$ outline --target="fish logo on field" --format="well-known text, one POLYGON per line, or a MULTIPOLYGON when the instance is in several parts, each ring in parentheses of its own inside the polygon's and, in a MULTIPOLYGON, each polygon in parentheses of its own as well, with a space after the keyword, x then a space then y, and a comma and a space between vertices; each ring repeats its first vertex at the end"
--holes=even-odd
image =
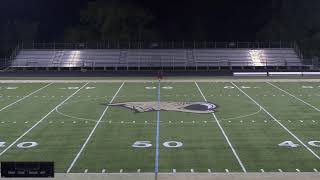
POLYGON ((104 104, 106 105, 125 108, 133 111, 137 113, 151 112, 156 111, 173 111, 178 112, 195 113, 202 114, 213 113, 217 107, 215 104, 207 102, 161 102, 151 101, 149 102, 130 102, 111 104, 104 104))

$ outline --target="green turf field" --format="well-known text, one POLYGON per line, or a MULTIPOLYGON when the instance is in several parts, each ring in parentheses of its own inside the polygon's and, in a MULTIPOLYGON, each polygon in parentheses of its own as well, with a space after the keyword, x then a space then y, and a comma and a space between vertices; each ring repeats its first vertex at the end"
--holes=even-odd
POLYGON ((56 172, 83 173, 117 173, 156 172, 198 172, 312 172, 320 170, 320 83, 314 82, 198 82, 155 82, 73 83, 32 83, 0 84, 0 161, 55 161, 56 172))

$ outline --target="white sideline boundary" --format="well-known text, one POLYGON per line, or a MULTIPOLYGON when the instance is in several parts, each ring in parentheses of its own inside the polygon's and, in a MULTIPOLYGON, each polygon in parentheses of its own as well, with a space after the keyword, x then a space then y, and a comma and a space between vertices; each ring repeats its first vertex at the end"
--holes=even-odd
MULTIPOLYGON (((230 77, 222 78, 207 78, 196 77, 198 78, 182 79, 167 79, 161 80, 161 82, 166 83, 171 83, 169 82, 176 83, 185 83, 187 82, 194 83, 194 81, 201 82, 320 82, 320 78, 298 78, 300 77, 294 78, 250 78, 252 79, 244 78, 234 78, 230 77)), ((52 79, 44 80, 0 80, 0 83, 66 83, 64 84, 71 83, 84 83, 88 82, 93 83, 121 83, 125 81, 127 82, 125 83, 156 83, 159 81, 157 80, 147 80, 149 79, 141 80, 132 80, 124 78, 123 80, 89 80, 91 79, 85 80, 56 80, 52 79)))
POLYGON ((40 91, 53 84, 53 82, 51 82, 51 83, 44 86, 35 91, 34 91, 31 93, 27 95, 22 98, 21 98, 18 100, 0 109, 0 112, 18 103, 27 98, 40 91))
POLYGON ((288 92, 273 84, 269 82, 267 82, 268 84, 281 91, 296 99, 312 108, 319 112, 320 112, 320 109, 303 100, 288 92))
POLYGON ((269 112, 262 106, 258 103, 251 97, 245 92, 234 83, 232 82, 230 83, 234 86, 241 92, 246 96, 253 102, 258 106, 266 113, 276 122, 285 130, 301 144, 309 151, 319 160, 320 160, 320 159, 319 155, 318 155, 302 141, 294 134, 285 126, 269 112))
POLYGON ((41 119, 35 124, 19 137, 12 143, 0 153, 0 157, 1 156, 15 144, 26 135, 36 127, 52 113, 55 112, 56 108, 60 107, 62 105, 71 98, 82 89, 90 83, 88 82, 76 91, 63 101, 54 108, 41 119))
MULTIPOLYGON (((242 162, 233 146, 230 141, 224 130, 221 125, 215 114, 216 113, 212 113, 213 116, 220 129, 226 140, 229 146, 237 160, 243 171, 244 172, 246 173, 247 171, 242 162)), ((201 95, 206 102, 208 102, 201 89, 197 83, 196 81, 194 82, 198 89, 201 95)))
MULTIPOLYGON (((96 124, 90 133, 88 137, 84 143, 74 159, 67 170, 67 173, 69 173, 72 169, 75 163, 76 163, 84 149, 94 133, 96 129, 100 123, 102 119, 106 113, 110 106, 108 105, 103 112, 96 124)), ((114 100, 124 85, 125 83, 125 81, 124 81, 115 94, 109 103, 110 104, 112 104, 114 100)))

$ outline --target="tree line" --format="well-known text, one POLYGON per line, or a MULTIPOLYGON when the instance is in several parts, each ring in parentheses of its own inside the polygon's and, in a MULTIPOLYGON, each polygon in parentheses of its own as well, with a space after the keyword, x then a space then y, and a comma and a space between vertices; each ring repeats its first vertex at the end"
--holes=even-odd
MULTIPOLYGON (((245 40, 245 39, 266 41, 291 40, 297 40, 305 53, 309 54, 320 55, 320 1, 316 0, 300 1, 302 0, 272 0, 267 3, 261 2, 262 7, 258 8, 252 7, 246 8, 245 12, 241 12, 241 8, 233 7, 231 3, 224 5, 231 7, 230 12, 226 12, 225 7, 219 5, 219 0, 213 1, 206 9, 205 5, 199 6, 197 11, 193 12, 200 2, 196 2, 187 7, 182 6, 179 10, 180 17, 175 17, 174 13, 168 15, 168 19, 161 19, 154 9, 147 8, 144 4, 136 1, 120 0, 111 0, 107 1, 99 0, 89 1, 87 7, 81 10, 79 20, 75 23, 71 23, 63 26, 63 32, 58 41, 75 42, 113 40, 139 41, 142 40, 217 40, 219 37, 219 32, 231 32, 225 34, 224 40, 245 40), (243 18, 243 23, 237 26, 233 26, 234 21, 238 21, 236 15, 242 13, 246 14, 240 17, 243 18), (247 32, 251 33, 242 39, 241 35, 247 32), (251 21, 257 26, 252 27, 251 21), (250 22, 245 26, 246 20, 250 22), (223 13, 230 13, 228 16, 223 13), (223 12, 218 10, 223 8, 223 12), (169 18, 170 22, 166 22, 169 18)), ((16 44, 21 41, 28 42, 41 40, 38 36, 41 31, 41 22, 34 19, 22 18, 24 19, 10 19, 2 20, 0 26, 0 53, 2 56, 9 53, 16 44)), ((251 4, 245 4, 247 7, 251 4)))

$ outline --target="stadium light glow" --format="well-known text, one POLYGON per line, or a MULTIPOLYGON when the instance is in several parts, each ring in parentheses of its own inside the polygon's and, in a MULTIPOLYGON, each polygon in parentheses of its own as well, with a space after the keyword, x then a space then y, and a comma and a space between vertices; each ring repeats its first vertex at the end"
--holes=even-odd
POLYGON ((249 50, 249 51, 253 65, 256 66, 263 66, 263 57, 264 51, 262 50, 249 50))
POLYGON ((77 67, 77 64, 78 66, 80 61, 81 63, 81 51, 71 51, 71 52, 68 59, 67 66, 70 67, 77 67))

